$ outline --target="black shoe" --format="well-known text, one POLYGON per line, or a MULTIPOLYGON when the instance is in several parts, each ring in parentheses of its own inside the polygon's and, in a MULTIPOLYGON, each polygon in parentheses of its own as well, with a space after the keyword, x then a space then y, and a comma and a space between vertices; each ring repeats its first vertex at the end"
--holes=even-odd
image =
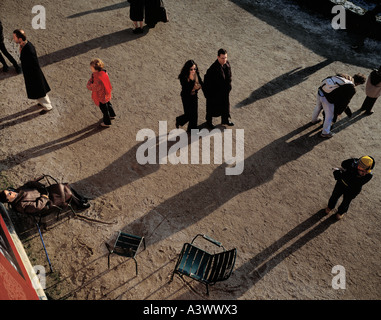
POLYGON ((15 69, 17 73, 17 74, 21 74, 22 70, 20 66, 16 65, 15 68, 15 69))
POLYGON ((344 111, 349 118, 352 117, 352 112, 350 108, 348 106, 344 111))
POLYGON ((228 123, 222 123, 222 125, 233 126, 234 126, 234 123, 230 121, 226 122, 228 123))

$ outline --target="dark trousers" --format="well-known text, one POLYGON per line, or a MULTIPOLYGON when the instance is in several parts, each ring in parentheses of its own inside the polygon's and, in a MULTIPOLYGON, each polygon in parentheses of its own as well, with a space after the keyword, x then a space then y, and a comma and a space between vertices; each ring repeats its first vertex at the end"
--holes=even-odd
POLYGON ((106 125, 111 125, 111 121, 110 117, 115 117, 116 115, 112 107, 112 103, 108 102, 104 104, 102 103, 99 104, 100 110, 102 111, 103 115, 103 123, 106 125))
POLYGON ((341 180, 338 180, 335 186, 328 203, 328 207, 331 209, 334 209, 340 197, 343 196, 343 200, 338 209, 337 213, 339 214, 343 214, 347 212, 350 204, 353 199, 357 196, 357 194, 353 194, 350 189, 341 182, 341 180))
POLYGON ((198 115, 198 96, 196 95, 190 95, 192 96, 185 97, 181 97, 182 99, 184 114, 180 116, 176 117, 176 124, 180 126, 182 126, 188 123, 188 127, 187 130, 189 133, 191 129, 197 129, 198 115))
POLYGON ((363 110, 367 112, 370 112, 374 105, 377 99, 378 98, 371 98, 367 96, 364 101, 360 110, 363 110))
MULTIPOLYGON (((4 42, 0 42, 0 50, 5 56, 11 62, 14 67, 18 66, 17 62, 16 61, 7 50, 5 46, 4 42)), ((0 52, 0 62, 4 65, 2 66, 7 67, 6 61, 5 61, 4 57, 3 57, 0 52)))

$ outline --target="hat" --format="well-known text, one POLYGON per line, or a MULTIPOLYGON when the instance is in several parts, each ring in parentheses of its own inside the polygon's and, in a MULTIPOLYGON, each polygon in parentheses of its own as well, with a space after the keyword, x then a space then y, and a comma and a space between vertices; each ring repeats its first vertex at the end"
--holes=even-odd
POLYGON ((372 157, 368 156, 364 156, 360 158, 358 162, 358 166, 365 170, 369 171, 367 172, 369 173, 374 166, 374 159, 372 157))

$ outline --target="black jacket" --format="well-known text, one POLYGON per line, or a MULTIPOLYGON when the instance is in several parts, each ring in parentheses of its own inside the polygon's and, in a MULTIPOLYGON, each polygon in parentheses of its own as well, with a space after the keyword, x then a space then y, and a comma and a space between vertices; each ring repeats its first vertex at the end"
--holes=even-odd
POLYGON ((347 188, 348 192, 355 196, 359 194, 362 190, 362 186, 370 181, 373 177, 372 173, 369 173, 364 176, 359 176, 357 168, 359 160, 358 158, 352 158, 342 161, 341 167, 345 170, 341 170, 341 174, 338 177, 338 181, 344 184, 347 188))
POLYGON ((28 41, 25 45, 21 51, 20 58, 22 66, 24 77, 27 94, 29 99, 36 99, 44 97, 51 90, 40 67, 37 56, 35 48, 32 43, 28 41))

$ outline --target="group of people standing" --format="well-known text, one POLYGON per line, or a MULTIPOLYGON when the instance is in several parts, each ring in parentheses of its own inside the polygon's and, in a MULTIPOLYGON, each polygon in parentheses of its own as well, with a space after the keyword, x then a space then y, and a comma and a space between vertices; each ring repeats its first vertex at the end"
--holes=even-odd
POLYGON ((220 48, 217 53, 217 58, 207 71, 203 81, 199 72, 197 64, 192 60, 188 60, 184 65, 178 77, 181 85, 181 97, 184 113, 176 118, 176 129, 188 123, 187 132, 191 132, 192 129, 197 129, 198 125, 198 92, 201 89, 206 99, 206 123, 208 128, 213 129, 213 117, 221 117, 221 124, 231 126, 235 125, 230 120, 230 104, 229 95, 232 88, 232 76, 231 67, 227 57, 227 50, 220 48))
POLYGON ((127 0, 130 4, 130 18, 134 25, 133 33, 140 34, 144 32, 143 27, 143 19, 149 28, 153 28, 159 22, 168 22, 168 18, 164 4, 162 0, 127 0))
MULTIPOLYGON (((181 85, 181 99, 184 113, 176 118, 176 129, 187 124, 187 132, 198 128, 198 93, 201 89, 206 99, 206 124, 209 129, 214 129, 213 117, 221 117, 221 125, 235 126, 231 121, 229 96, 232 88, 232 72, 228 57, 227 50, 220 48, 217 53, 217 58, 208 69, 203 80, 200 74, 197 64, 194 60, 189 60, 184 64, 178 77, 181 85)), ((356 74, 352 77, 344 74, 338 74, 324 79, 318 90, 317 103, 312 116, 312 124, 321 121, 318 117, 322 110, 324 111, 324 121, 321 135, 324 139, 332 137, 331 127, 338 115, 344 112, 349 116, 352 114, 348 105, 356 91, 356 86, 365 83, 366 77, 361 74, 356 74)), ((338 209, 337 215, 339 219, 347 212, 350 202, 360 193, 362 186, 372 178, 372 171, 375 165, 375 160, 370 156, 364 156, 359 158, 353 158, 343 161, 341 167, 334 170, 334 176, 337 182, 325 210, 327 214, 335 207, 339 197, 343 195, 343 200, 338 209)), ((32 43, 28 41, 24 31, 16 28, 13 32, 13 40, 20 46, 20 57, 28 98, 37 99, 44 112, 51 110, 52 106, 48 94, 50 88, 40 67, 35 49, 32 43)), ((111 120, 115 119, 116 115, 111 103, 112 86, 104 64, 100 59, 93 59, 90 63, 91 77, 87 83, 87 88, 92 91, 92 98, 103 114, 102 127, 111 127, 111 120)), ((159 21, 167 21, 166 15, 162 0, 130 0, 130 17, 135 25, 134 33, 142 33, 144 10, 147 24, 152 27, 159 21)), ((381 68, 372 71, 366 82, 366 97, 360 110, 369 115, 373 113, 372 109, 377 99, 381 94, 381 68)), ((2 26, 0 20, 0 49, 14 66, 17 72, 21 72, 21 68, 6 50, 3 43, 2 26)), ((9 202, 14 200, 9 197, 15 196, 8 190, 4 190, 1 194, 0 202, 9 202)), ((8 68, 0 53, 0 60, 3 64, 3 70, 7 72, 8 68)))

